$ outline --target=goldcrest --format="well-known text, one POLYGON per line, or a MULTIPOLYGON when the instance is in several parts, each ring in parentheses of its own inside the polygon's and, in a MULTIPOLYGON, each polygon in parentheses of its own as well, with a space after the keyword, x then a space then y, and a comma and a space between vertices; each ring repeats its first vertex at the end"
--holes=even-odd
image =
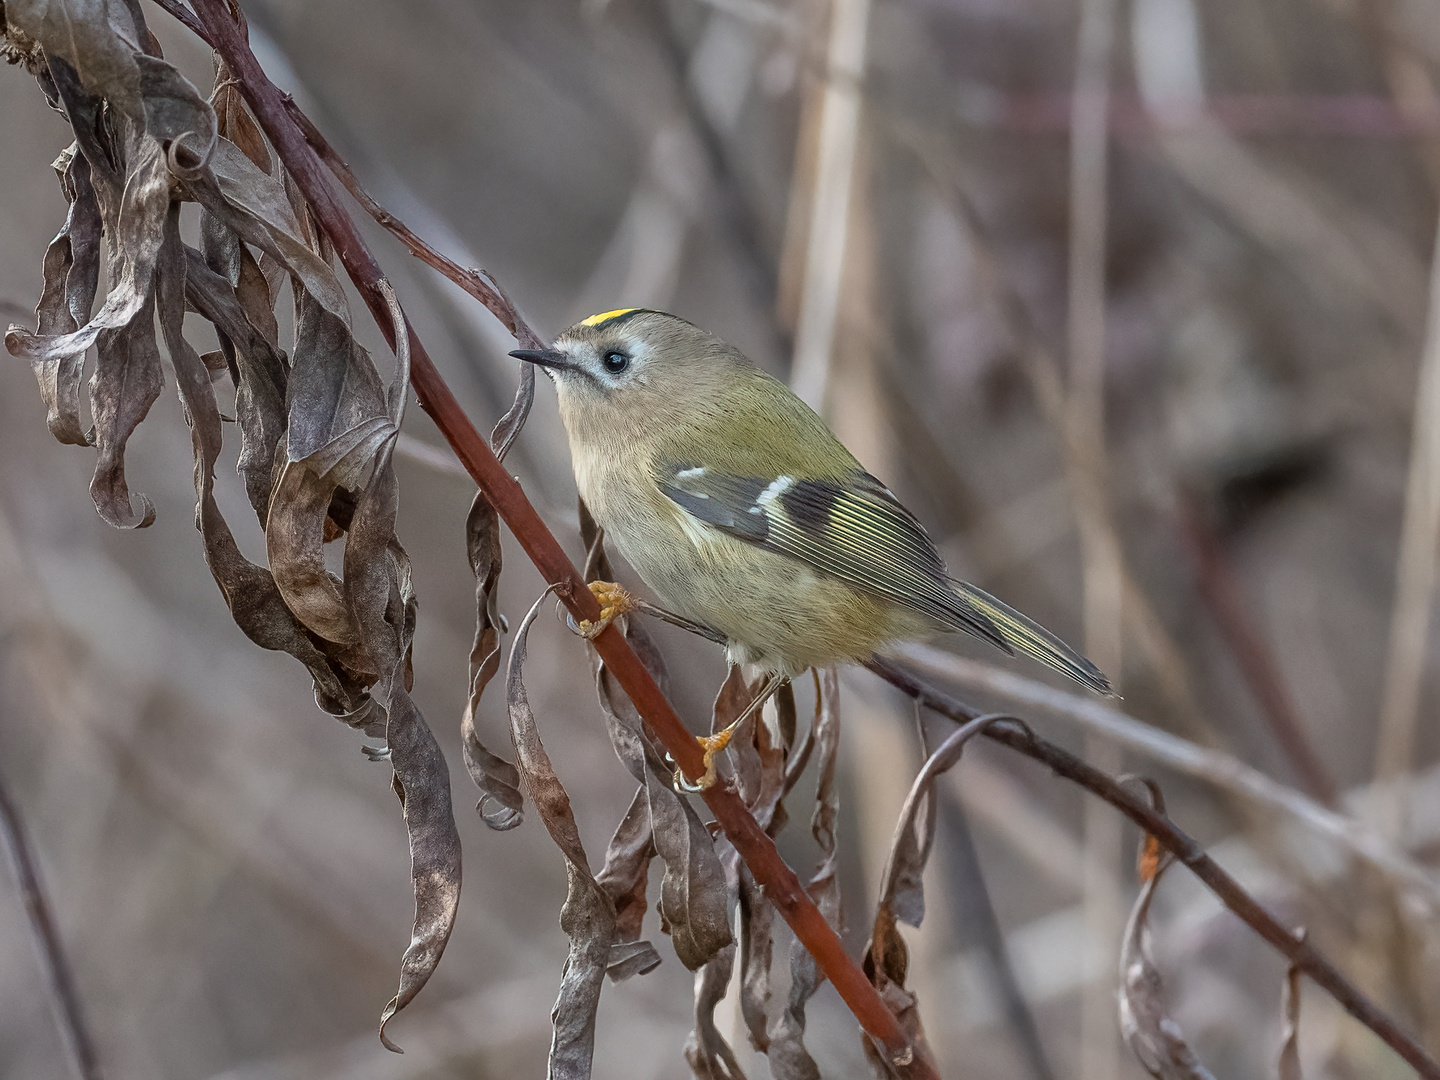
POLYGON ((935 546, 915 517, 845 449, 811 408, 728 343, 676 316, 646 309, 617 309, 587 318, 562 333, 547 350, 519 350, 510 355, 539 365, 554 380, 580 495, 609 540, 670 611, 723 635, 731 662, 751 665, 778 680, 838 662, 863 662, 892 643, 963 630, 1009 653, 1022 652, 1102 694, 1111 694, 1109 682, 1096 666, 1039 625, 979 589, 950 577, 935 546))

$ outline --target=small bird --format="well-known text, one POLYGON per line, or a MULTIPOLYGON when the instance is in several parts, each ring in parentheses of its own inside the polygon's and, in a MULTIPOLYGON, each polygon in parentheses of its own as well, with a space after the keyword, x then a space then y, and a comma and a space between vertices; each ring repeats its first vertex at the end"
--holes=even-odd
MULTIPOLYGON (((650 309, 624 308, 596 314, 563 331, 549 348, 509 354, 542 367, 557 387, 560 414, 568 434, 578 492, 607 537, 669 610, 724 637, 730 662, 752 666, 768 677, 756 706, 789 677, 838 662, 863 662, 890 644, 950 630, 967 632, 1012 655, 1018 650, 1106 696, 1111 684, 1095 665, 1028 618, 972 585, 953 579, 920 522, 833 436, 821 418, 783 383, 760 370, 733 346, 679 317, 650 309)), ((612 583, 593 583, 605 623, 631 607, 627 593, 612 583)))

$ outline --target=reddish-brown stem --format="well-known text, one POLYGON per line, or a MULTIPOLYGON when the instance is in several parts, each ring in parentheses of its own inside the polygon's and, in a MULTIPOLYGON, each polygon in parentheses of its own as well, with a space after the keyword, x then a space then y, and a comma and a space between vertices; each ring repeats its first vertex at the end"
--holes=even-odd
MULTIPOLYGON (((729 783, 722 780, 704 791, 705 802, 770 899, 834 985, 865 1031, 881 1045, 901 1076, 939 1080, 934 1065, 916 1052, 908 1036, 827 922, 729 783)), ((383 275, 329 182, 324 165, 295 120, 293 106, 265 74, 248 46, 246 31, 223 0, 194 0, 194 7, 208 39, 235 76, 244 96, 382 330, 394 345, 389 309, 377 286, 383 275)), ((430 415, 533 562, 577 620, 597 621, 601 609, 578 571, 526 497, 518 482, 506 471, 461 408, 410 326, 411 382, 422 408, 430 415)), ((594 639, 596 651, 685 775, 693 781, 705 773, 702 752, 635 653, 612 626, 594 639)))
MULTIPOLYGON (((1427 1080, 1440 1080, 1440 1065, 1418 1044, 1311 944, 1307 936, 1284 926, 1206 853, 1201 845, 1150 804, 1149 793, 1140 794, 1062 748, 1039 737, 1022 724, 992 724, 982 734, 1048 766, 1057 775, 1077 783, 1118 809, 1184 863, 1229 909, 1401 1056, 1427 1080)), ((893 662, 876 659, 868 668, 927 708, 962 724, 974 719, 983 712, 933 688, 893 662)))

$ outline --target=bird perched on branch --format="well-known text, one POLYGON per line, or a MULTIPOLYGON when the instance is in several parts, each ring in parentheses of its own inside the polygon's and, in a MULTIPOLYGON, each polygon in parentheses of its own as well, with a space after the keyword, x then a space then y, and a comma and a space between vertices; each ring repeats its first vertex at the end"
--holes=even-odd
MULTIPOLYGON (((592 316, 564 331, 547 350, 517 350, 510 355, 541 366, 557 385, 560 413, 568 434, 579 493, 607 537, 670 610, 723 636, 731 662, 752 665, 769 676, 754 708, 789 677, 837 662, 863 662, 890 644, 943 631, 965 631, 1010 654, 1024 653, 1104 695, 1112 689, 1096 666, 1042 627, 976 587, 951 578, 932 541, 915 517, 845 449, 811 408, 723 340, 676 316, 646 309, 619 309, 592 316)), ((603 608, 600 627, 632 606, 626 592, 611 582, 591 584, 603 608)))

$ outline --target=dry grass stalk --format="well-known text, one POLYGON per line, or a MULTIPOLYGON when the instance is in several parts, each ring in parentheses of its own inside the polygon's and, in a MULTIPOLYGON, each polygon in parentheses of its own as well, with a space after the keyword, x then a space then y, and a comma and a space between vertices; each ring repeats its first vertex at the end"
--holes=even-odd
POLYGON ((1429 643, 1440 524, 1440 399, 1440 236, 1437 232, 1436 258, 1432 263, 1429 314, 1421 359, 1411 436, 1411 447, 1382 698, 1376 744, 1374 773, 1377 783, 1391 783, 1392 790, 1377 825, 1392 838, 1403 831, 1405 814, 1403 777, 1409 772, 1429 643))
POLYGON ((809 218, 791 380, 797 394, 823 415, 839 311, 862 117, 861 82, 863 78, 870 16, 870 0, 832 0, 826 73, 820 117, 814 187, 809 200, 809 218))

